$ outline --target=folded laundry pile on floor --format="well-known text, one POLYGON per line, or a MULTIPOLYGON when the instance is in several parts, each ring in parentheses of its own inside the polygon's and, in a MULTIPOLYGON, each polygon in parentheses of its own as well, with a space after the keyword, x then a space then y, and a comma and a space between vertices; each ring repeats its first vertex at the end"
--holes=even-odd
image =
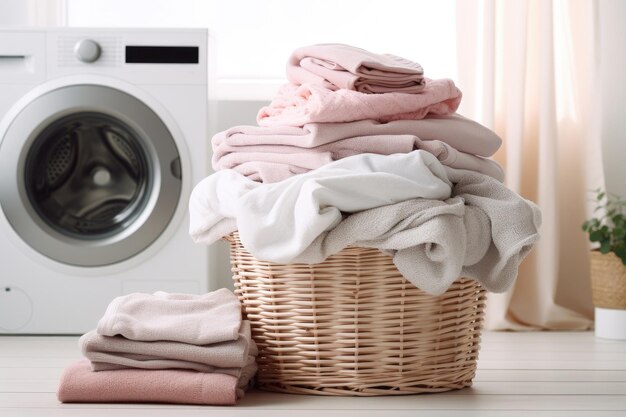
POLYGON ((504 172, 498 163, 488 158, 496 152, 503 141, 491 130, 456 113, 462 94, 450 79, 426 79, 421 65, 399 57, 375 54, 346 45, 322 44, 297 49, 288 60, 287 77, 290 83, 282 87, 269 105, 259 110, 256 126, 236 126, 212 137, 214 174, 197 184, 190 198, 190 234, 197 243, 209 244, 237 230, 244 248, 260 260, 282 263, 319 263, 350 245, 379 248, 393 256, 394 263, 406 279, 431 294, 441 294, 459 277, 476 278, 488 291, 503 292, 513 284, 519 264, 537 240, 541 217, 537 206, 503 186, 504 172))
POLYGON ((257 347, 251 337, 250 323, 242 318, 239 300, 230 290, 221 289, 204 295, 156 293, 152 294, 134 293, 114 299, 95 329, 80 337, 79 344, 86 359, 73 364, 64 371, 58 390, 58 399, 63 402, 157 402, 191 404, 230 405, 242 397, 256 371, 257 347))

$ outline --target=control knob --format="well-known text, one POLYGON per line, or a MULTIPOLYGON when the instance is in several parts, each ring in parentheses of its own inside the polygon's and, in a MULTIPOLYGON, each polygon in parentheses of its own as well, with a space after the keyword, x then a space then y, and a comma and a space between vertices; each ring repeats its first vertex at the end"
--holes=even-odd
POLYGON ((86 63, 90 63, 96 61, 100 57, 101 53, 101 49, 98 43, 92 40, 88 39, 83 39, 76 43, 74 48, 74 52, 77 58, 81 61, 86 63))

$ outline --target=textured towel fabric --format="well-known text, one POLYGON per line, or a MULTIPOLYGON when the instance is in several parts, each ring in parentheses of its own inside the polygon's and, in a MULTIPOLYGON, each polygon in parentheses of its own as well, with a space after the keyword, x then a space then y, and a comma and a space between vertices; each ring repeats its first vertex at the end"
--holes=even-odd
MULTIPOLYGON (((289 164, 278 164, 274 162, 269 162, 254 161, 250 162, 243 162, 237 165, 234 169, 237 172, 251 180, 256 182, 273 183, 282 181, 292 176, 305 173, 311 170, 307 168, 303 168, 289 164)), ((328 158, 329 162, 330 163, 330 158, 328 158)))
POLYGON ((288 84, 281 87, 269 106, 262 107, 257 115, 258 126, 303 126, 308 123, 346 122, 371 119, 381 122, 422 119, 429 114, 444 115, 454 113, 460 104, 462 93, 450 79, 426 80, 425 87, 419 94, 392 93, 380 94, 367 94, 356 91, 342 89, 334 91, 319 85, 307 84, 300 85, 288 84))
POLYGON ((257 258, 280 263, 318 263, 348 245, 376 247, 394 254, 394 262, 403 275, 421 289, 433 294, 441 294, 460 276, 475 278, 489 291, 503 292, 514 282, 519 264, 539 237, 540 212, 534 204, 525 200, 491 177, 470 171, 445 168, 431 155, 423 151, 415 151, 405 155, 382 156, 365 154, 347 158, 276 184, 259 184, 228 170, 219 172, 201 182, 192 193, 190 204, 192 229, 192 237, 198 242, 209 243, 238 228, 243 245, 257 258), (401 193, 389 198, 389 190, 407 190, 417 185, 435 184, 439 181, 446 185, 453 183, 454 189, 443 188, 438 196, 401 193), (331 166, 349 162, 353 169, 342 172, 330 170, 336 177, 323 177, 318 174, 331 166), (423 166, 431 170, 431 175, 415 176, 417 161, 429 161, 423 166), (395 176, 384 177, 386 181, 375 181, 375 174, 387 175, 396 166, 395 176), (384 195, 389 203, 383 204, 375 198, 384 195), (365 174, 364 166, 370 167, 372 175, 365 174), (441 178, 441 168, 446 176, 441 178), (362 205, 354 210, 357 202, 362 205))
MULTIPOLYGON (((116 370, 127 369, 142 369, 147 370, 170 369, 174 369, 196 371, 204 373, 218 373, 232 376, 238 379, 237 388, 245 391, 252 383, 252 379, 258 368, 256 361, 257 352, 253 355, 248 355, 245 365, 241 368, 216 368, 215 370, 206 372, 195 369, 178 367, 150 368, 139 368, 135 366, 127 366, 115 364, 107 362, 91 362, 91 369, 96 372, 116 370)), ((244 395, 238 394, 238 398, 244 395)))
POLYGON ((464 153, 487 157, 492 156, 499 148, 502 142, 501 138, 491 130, 458 114, 454 114, 439 116, 430 115, 424 119, 414 120, 400 120, 383 123, 372 120, 364 120, 342 123, 310 123, 302 127, 284 126, 269 127, 249 126, 237 126, 216 134, 211 141, 214 152, 213 161, 214 166, 221 157, 237 149, 241 152, 245 152, 248 146, 269 146, 293 147, 299 149, 317 149, 325 145, 337 144, 338 148, 348 149, 347 144, 353 145, 352 137, 369 142, 368 136, 416 136, 424 141, 439 140, 464 153))
POLYGON ((287 78, 291 83, 299 85, 306 83, 317 84, 333 90, 342 89, 355 90, 364 93, 387 93, 391 92, 414 93, 419 93, 424 87, 423 69, 419 64, 403 58, 387 54, 376 54, 360 48, 342 44, 317 44, 296 49, 289 59, 286 72, 287 78))
POLYGON ((103 336, 94 331, 88 332, 79 339, 79 345, 84 356, 92 362, 92 366, 95 371, 117 369, 129 367, 148 369, 166 369, 170 368, 189 369, 204 372, 219 372, 239 377, 242 368, 246 365, 249 355, 256 356, 256 346, 252 340, 249 321, 243 320, 237 340, 217 343, 202 346, 185 343, 166 341, 142 342, 130 340, 120 336, 103 336))
POLYGON ((310 149, 278 145, 264 145, 240 147, 221 146, 218 152, 213 153, 216 162, 213 166, 214 170, 233 169, 253 180, 268 183, 281 181, 291 176, 315 169, 339 159, 364 153, 372 153, 386 155, 397 153, 408 153, 419 148, 434 155, 444 165, 454 168, 472 170, 492 177, 500 181, 504 181, 504 172, 499 164, 492 160, 460 152, 443 142, 436 140, 424 141, 413 135, 392 135, 390 136, 371 136, 351 138, 310 149))
POLYGON ((288 263, 318 263, 349 245, 378 248, 392 254, 395 265, 405 278, 421 289, 432 294, 442 294, 459 277, 474 278, 490 292, 504 292, 512 285, 517 275, 518 266, 539 238, 538 230, 541 220, 540 212, 536 205, 522 198, 498 182, 486 176, 472 172, 448 169, 449 177, 454 184, 451 198, 444 201, 416 199, 363 211, 348 216, 333 229, 323 233, 302 253, 290 259, 288 263))
POLYGON ((257 258, 286 263, 306 248, 323 232, 334 228, 342 219, 343 213, 353 213, 414 198, 445 199, 450 196, 451 188, 444 167, 432 154, 420 150, 409 153, 385 156, 373 154, 362 154, 335 161, 316 170, 286 179, 278 183, 262 184, 255 182, 231 170, 220 171, 206 178, 195 187, 190 198, 190 234, 196 243, 211 243, 238 229, 242 242, 257 258))
POLYGON ((139 341, 155 341, 162 340, 201 345, 237 340, 241 326, 241 310, 239 300, 230 290, 224 288, 216 291, 200 295, 182 294, 171 294, 160 292, 153 294, 135 293, 115 298, 110 304, 98 324, 97 330, 100 335, 109 336, 121 335, 128 339, 139 341))
POLYGON ((179 369, 159 370, 124 369, 111 371, 93 372, 88 360, 82 360, 66 368, 62 375, 57 393, 58 399, 62 402, 124 402, 196 404, 215 405, 233 405, 239 396, 243 395, 243 390, 237 387, 242 384, 234 376, 218 373, 205 373, 179 369))

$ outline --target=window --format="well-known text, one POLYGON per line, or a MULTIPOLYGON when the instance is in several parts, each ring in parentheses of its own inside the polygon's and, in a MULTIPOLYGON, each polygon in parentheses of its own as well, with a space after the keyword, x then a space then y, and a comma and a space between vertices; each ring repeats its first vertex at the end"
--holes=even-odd
POLYGON ((221 98, 270 99, 279 84, 285 82, 284 73, 285 63, 292 50, 299 46, 317 43, 332 42, 346 43, 381 53, 392 53, 418 62, 424 67, 426 76, 433 78, 456 78, 455 25, 455 0, 341 0, 319 0, 313 1, 289 0, 66 0, 68 26, 100 27, 207 27, 215 42, 215 73, 221 98))

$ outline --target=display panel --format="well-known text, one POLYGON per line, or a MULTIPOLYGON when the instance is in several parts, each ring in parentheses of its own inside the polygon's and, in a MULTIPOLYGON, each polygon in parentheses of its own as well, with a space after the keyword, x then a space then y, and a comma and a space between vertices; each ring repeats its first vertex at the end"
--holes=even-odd
POLYGON ((199 64, 199 48, 195 46, 129 46, 126 46, 126 56, 125 63, 164 64, 199 64))

